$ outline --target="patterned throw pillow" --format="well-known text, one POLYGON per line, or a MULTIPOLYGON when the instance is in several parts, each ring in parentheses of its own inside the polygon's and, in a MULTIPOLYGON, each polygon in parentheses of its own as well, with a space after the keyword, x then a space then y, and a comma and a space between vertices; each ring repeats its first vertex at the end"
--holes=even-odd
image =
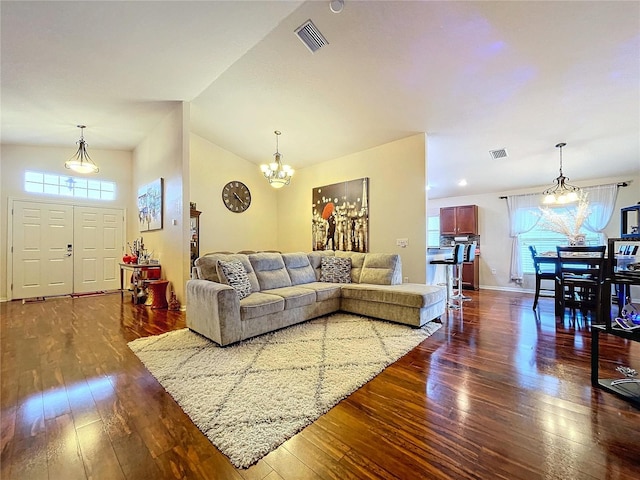
POLYGON ((351 258, 345 258, 328 256, 326 257, 322 257, 321 262, 321 267, 320 282, 346 283, 351 283, 351 258))
POLYGON ((250 281, 244 266, 239 261, 233 262, 218 261, 218 264, 220 271, 224 276, 224 282, 235 289, 239 300, 241 300, 252 293, 250 281))

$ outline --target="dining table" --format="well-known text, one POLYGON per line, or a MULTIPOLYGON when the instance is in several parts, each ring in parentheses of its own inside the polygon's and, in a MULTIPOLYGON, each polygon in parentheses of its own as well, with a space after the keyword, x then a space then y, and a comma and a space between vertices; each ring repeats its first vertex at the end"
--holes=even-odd
MULTIPOLYGON (((535 256, 535 260, 539 263, 544 264, 549 264, 553 265, 556 272, 556 278, 554 291, 555 307, 555 317, 564 317, 561 299, 562 292, 559 277, 559 264, 557 251, 549 251, 547 252, 542 252, 535 256)), ((605 312, 610 312, 610 304, 611 300, 605 288, 601 288, 601 301, 600 318, 605 318, 605 312)), ((608 272, 608 260, 605 252, 605 272, 608 272)), ((586 256, 591 254, 576 254, 575 257, 586 256)))

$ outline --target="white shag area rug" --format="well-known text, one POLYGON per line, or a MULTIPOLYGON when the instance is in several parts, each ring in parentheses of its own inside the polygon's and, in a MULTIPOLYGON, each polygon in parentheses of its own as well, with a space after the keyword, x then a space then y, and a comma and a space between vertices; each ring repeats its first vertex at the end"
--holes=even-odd
POLYGON ((138 339, 127 344, 146 367, 207 437, 236 467, 245 468, 251 465, 316 419, 440 328, 441 323, 431 322, 419 329, 407 326, 353 315, 339 313, 309 321, 223 348, 186 328, 157 336, 138 339))

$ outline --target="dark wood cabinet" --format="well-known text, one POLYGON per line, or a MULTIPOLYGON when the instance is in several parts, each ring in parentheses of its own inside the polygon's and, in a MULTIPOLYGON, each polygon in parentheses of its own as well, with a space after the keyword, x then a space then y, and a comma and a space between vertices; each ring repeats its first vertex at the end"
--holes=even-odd
POLYGON ((192 209, 190 211, 190 250, 191 266, 193 267, 195 261, 199 256, 199 217, 202 212, 192 209))
POLYGON ((455 235, 456 231, 456 222, 455 207, 444 207, 440 209, 440 235, 455 235))
POLYGON ((477 205, 465 205, 467 206, 445 207, 440 208, 440 235, 476 235, 478 232, 478 217, 477 213, 478 209, 477 205))
POLYGON ((462 268, 462 285, 463 289, 468 289, 479 290, 479 264, 477 256, 473 262, 467 262, 463 263, 462 268))
MULTIPOLYGON (((479 242, 478 231, 478 209, 477 205, 462 205, 464 206, 446 207, 440 208, 440 230, 441 240, 446 245, 453 245, 455 241, 455 237, 461 236, 472 237, 470 241, 479 242)), ((474 262, 465 262, 462 266, 462 280, 463 288, 479 290, 479 261, 476 255, 474 262)))

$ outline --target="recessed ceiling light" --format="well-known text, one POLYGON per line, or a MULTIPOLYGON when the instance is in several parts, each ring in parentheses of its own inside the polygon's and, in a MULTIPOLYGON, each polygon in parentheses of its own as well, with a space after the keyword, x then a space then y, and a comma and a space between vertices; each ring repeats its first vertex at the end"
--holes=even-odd
POLYGON ((462 187, 467 185, 467 183, 466 179, 463 179, 458 182, 458 186, 461 186, 462 187))

